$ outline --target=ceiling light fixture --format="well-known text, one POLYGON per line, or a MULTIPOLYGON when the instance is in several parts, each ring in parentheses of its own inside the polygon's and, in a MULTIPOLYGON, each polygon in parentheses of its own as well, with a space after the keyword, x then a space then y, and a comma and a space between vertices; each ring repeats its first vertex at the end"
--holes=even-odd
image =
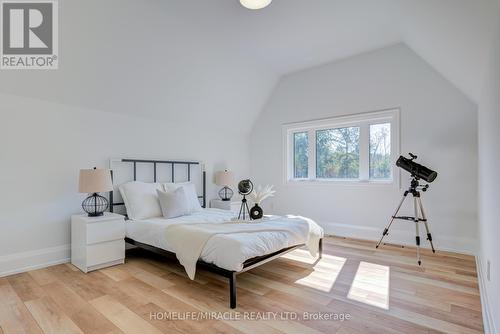
POLYGON ((271 0, 240 0, 241 5, 249 9, 255 10, 257 9, 261 9, 266 7, 273 1, 271 0))

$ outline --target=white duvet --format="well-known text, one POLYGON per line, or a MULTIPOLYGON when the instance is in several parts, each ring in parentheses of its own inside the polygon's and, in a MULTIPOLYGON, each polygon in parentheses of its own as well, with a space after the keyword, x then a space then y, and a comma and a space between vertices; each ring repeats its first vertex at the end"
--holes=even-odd
MULTIPOLYGON (((135 220, 127 221, 127 237, 139 242, 147 244, 173 252, 178 253, 178 257, 196 248, 203 242, 199 258, 206 262, 211 263, 228 270, 241 271, 245 261, 251 258, 268 254, 284 248, 300 244, 308 244, 311 252, 314 256, 317 250, 317 241, 311 241, 323 237, 323 230, 314 222, 306 218, 294 216, 278 217, 273 215, 267 223, 276 222, 275 227, 262 225, 262 228, 247 228, 247 230, 221 232, 221 227, 216 228, 220 233, 214 232, 204 238, 198 238, 197 245, 189 249, 183 248, 183 245, 190 248, 189 243, 175 242, 175 233, 181 238, 187 238, 179 234, 178 224, 185 224, 193 227, 197 224, 204 226, 205 236, 207 236, 207 224, 218 224, 230 221, 234 214, 228 211, 213 209, 205 209, 193 214, 172 219, 158 218, 153 218, 145 220, 135 220), (283 228, 287 221, 291 228, 283 228), (173 234, 167 235, 170 230, 173 234)), ((189 266, 192 267, 192 261, 193 253, 186 257, 191 258, 189 266)), ((193 274, 189 277, 194 278, 194 271, 188 269, 193 274)), ((254 223, 255 226, 264 223, 254 223)))

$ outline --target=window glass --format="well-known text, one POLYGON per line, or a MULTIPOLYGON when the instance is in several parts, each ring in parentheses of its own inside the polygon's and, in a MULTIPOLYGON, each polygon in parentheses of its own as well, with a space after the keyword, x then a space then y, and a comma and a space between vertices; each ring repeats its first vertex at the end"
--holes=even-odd
POLYGON ((294 148, 294 178, 308 178, 308 132, 299 132, 293 134, 294 148))
POLYGON ((316 130, 316 177, 324 179, 355 179, 359 178, 359 147, 360 127, 346 127, 342 128, 321 130, 316 130))
POLYGON ((385 123, 383 124, 374 124, 370 125, 370 146, 369 150, 370 154, 369 159, 369 171, 370 179, 379 179, 386 180, 392 178, 391 171, 392 173, 391 162, 391 127, 390 123, 385 123))

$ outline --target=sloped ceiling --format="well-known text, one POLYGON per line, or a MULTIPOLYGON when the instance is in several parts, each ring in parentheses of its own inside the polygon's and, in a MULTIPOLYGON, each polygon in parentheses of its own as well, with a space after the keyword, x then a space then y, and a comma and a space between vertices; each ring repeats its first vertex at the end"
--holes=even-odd
POLYGON ((478 100, 485 56, 488 50, 492 0, 276 0, 265 10, 251 11, 240 6, 237 0, 59 0, 60 40, 59 71, 0 71, 0 91, 99 110, 124 113, 173 121, 188 121, 211 126, 230 125, 248 132, 281 75, 400 42, 405 43, 474 101, 478 100))

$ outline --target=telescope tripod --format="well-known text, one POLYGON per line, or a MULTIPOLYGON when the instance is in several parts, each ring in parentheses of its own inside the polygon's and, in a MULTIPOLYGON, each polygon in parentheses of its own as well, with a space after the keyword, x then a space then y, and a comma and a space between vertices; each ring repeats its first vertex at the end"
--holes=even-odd
POLYGON ((386 228, 384 230, 382 236, 376 246, 377 249, 386 235, 387 235, 392 224, 396 219, 409 221, 415 223, 416 233, 416 253, 418 265, 421 266, 420 251, 420 241, 419 224, 423 223, 425 227, 427 235, 427 239, 431 246, 432 252, 435 253, 432 238, 421 199, 420 189, 424 192, 428 189, 429 185, 427 184, 423 186, 420 185, 417 178, 413 176, 409 189, 404 192, 403 197, 397 207, 395 212, 386 228), (413 194, 414 216, 398 216, 399 211, 408 195, 409 194, 413 194))

